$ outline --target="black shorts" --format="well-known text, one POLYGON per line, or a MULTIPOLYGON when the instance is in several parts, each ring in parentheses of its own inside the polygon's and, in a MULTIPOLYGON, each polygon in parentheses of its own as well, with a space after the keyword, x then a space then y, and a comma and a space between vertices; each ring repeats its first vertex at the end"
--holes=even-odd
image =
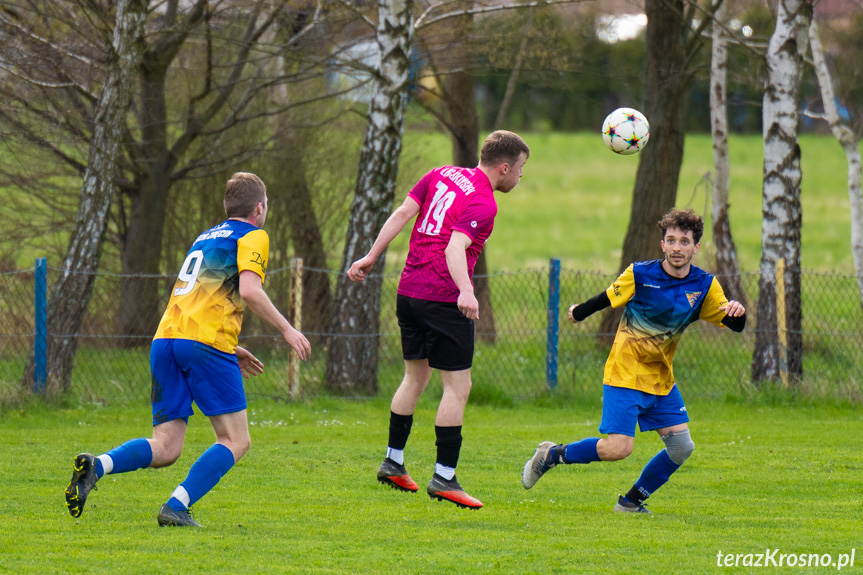
POLYGON ((396 314, 401 332, 403 355, 404 360, 416 360, 427 359, 430 367, 445 371, 459 371, 471 368, 474 349, 474 322, 463 315, 454 302, 439 302, 412 298, 399 294, 397 298, 396 314))

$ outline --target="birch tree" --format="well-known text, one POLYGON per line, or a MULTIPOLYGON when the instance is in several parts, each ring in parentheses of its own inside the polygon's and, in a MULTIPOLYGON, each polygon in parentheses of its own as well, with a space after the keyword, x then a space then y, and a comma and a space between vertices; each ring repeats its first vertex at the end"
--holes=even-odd
MULTIPOLYGON (((77 335, 90 300, 96 272, 99 266, 110 208, 115 195, 115 182, 122 139, 125 135, 126 118, 133 89, 134 72, 141 60, 144 48, 143 41, 147 8, 147 0, 120 0, 117 5, 113 34, 110 46, 109 73, 100 93, 93 122, 93 131, 76 220, 58 282, 53 286, 47 310, 47 316, 50 335, 47 353, 48 392, 65 391, 70 383, 73 363, 78 343, 77 335)), ((34 362, 31 357, 22 382, 25 387, 31 385, 34 362)))
POLYGON ((762 253, 760 269, 756 338, 751 370, 753 383, 781 379, 783 370, 792 380, 802 376, 802 308, 800 262, 800 248, 802 215, 800 199, 802 174, 801 167, 801 152, 798 142, 799 96, 804 60, 809 48, 809 29, 812 19, 812 3, 805 0, 780 0, 777 4, 776 26, 769 42, 766 57, 767 79, 763 101, 763 127, 764 149, 762 223, 762 253), (783 277, 785 310, 778 310, 777 301, 777 263, 784 261, 783 277), (780 334, 779 311, 785 316, 785 332, 780 334))
POLYGON ((722 0, 714 0, 714 20, 712 32, 712 49, 710 83, 710 102, 711 124, 714 158, 713 196, 712 201, 713 238, 716 249, 716 272, 721 278, 727 296, 746 305, 746 297, 741 280, 736 249, 731 232, 728 196, 729 192, 730 168, 728 145, 727 99, 726 95, 727 75, 727 50, 724 24, 728 5, 722 0))
MULTIPOLYGON (((272 63, 288 45, 301 41, 305 32, 319 24, 319 1, 290 2, 315 15, 279 46, 267 40, 276 20, 288 6, 288 0, 209 1, 205 0, 150 0, 144 50, 133 75, 133 112, 123 137, 115 183, 123 200, 116 203, 111 229, 119 250, 122 275, 116 331, 130 337, 121 340, 128 345, 139 345, 151 338, 161 312, 163 238, 172 192, 182 180, 222 173, 268 150, 272 141, 267 119, 304 103, 294 100, 279 108, 276 99, 270 97, 275 86, 292 81, 274 74, 272 63), (259 131, 256 140, 235 137, 245 131, 259 131)), ((71 174, 82 178, 86 167, 85 153, 92 139, 92 119, 97 101, 87 86, 104 78, 104 65, 94 54, 109 22, 101 13, 88 17, 77 0, 54 0, 50 2, 24 2, 0 10, 0 36, 16 38, 16 42, 0 42, 0 64, 16 73, 17 66, 39 76, 42 85, 35 89, 21 82, 0 82, 0 124, 57 165, 52 167, 52 177, 71 174)), ((33 171, 0 159, 12 182, 21 173, 32 178, 33 171)), ((53 196, 43 195, 45 210, 57 210, 53 196)), ((105 11, 112 2, 87 2, 97 12, 105 11)), ((307 74, 323 75, 326 61, 322 60, 307 74)), ((328 96, 315 93, 314 100, 328 96)))
MULTIPOLYGON (((395 195, 395 186, 401 147, 405 108, 407 103, 411 45, 414 31, 413 0, 378 0, 377 42, 380 60, 374 75, 374 90, 369 109, 369 122, 363 145, 341 267, 344 271, 367 252, 390 213, 395 195)), ((382 275, 386 255, 384 251, 377 261, 371 274, 363 283, 352 283, 345 274, 339 274, 338 279, 325 376, 326 387, 335 393, 367 395, 376 392, 382 275)))
POLYGON ((841 123, 836 105, 833 87, 833 78, 826 61, 820 38, 819 28, 813 16, 809 31, 814 67, 820 89, 824 110, 823 118, 827 123, 845 153, 848 165, 847 179, 851 214, 851 247, 861 300, 863 306, 863 198, 861 190, 861 158, 856 137, 850 127, 841 123))
MULTIPOLYGON (((392 209, 408 88, 411 47, 415 30, 457 17, 522 7, 568 3, 574 0, 542 0, 520 4, 481 5, 472 8, 451 10, 451 2, 430 2, 426 10, 413 22, 413 0, 378 0, 378 19, 376 34, 380 60, 374 74, 374 91, 369 110, 369 124, 364 141, 341 267, 343 271, 367 252, 392 209)), ((381 278, 385 260, 386 251, 378 259, 372 272, 362 284, 353 283, 342 273, 338 279, 325 377, 327 387, 338 394, 374 393, 377 389, 378 342, 381 278)))

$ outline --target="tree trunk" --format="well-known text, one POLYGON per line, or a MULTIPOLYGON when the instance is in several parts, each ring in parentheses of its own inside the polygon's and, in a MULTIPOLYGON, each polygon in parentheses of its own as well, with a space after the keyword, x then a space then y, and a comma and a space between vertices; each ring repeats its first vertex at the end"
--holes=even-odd
POLYGON ((764 125, 764 168, 762 240, 756 338, 752 364, 752 381, 780 380, 783 370, 787 370, 789 380, 797 380, 802 374, 802 315, 800 257, 800 234, 802 219, 800 199, 802 176, 800 162, 801 153, 798 143, 798 102, 804 59, 808 50, 808 32, 812 14, 812 4, 805 0, 779 0, 777 7, 777 24, 769 42, 766 61, 768 76, 763 103, 764 125), (784 285, 787 344, 785 350, 781 348, 776 301, 777 293, 776 270, 780 258, 785 262, 784 285))
POLYGON ((147 345, 155 332, 163 310, 162 296, 165 290, 160 274, 160 266, 165 220, 170 188, 168 174, 156 157, 143 180, 132 195, 127 230, 121 250, 121 260, 122 270, 120 300, 117 323, 117 333, 125 336, 121 343, 129 348, 147 345))
MULTIPOLYGON (((686 68, 685 40, 691 24, 684 16, 684 2, 680 0, 646 0, 646 12, 648 19, 646 30, 645 114, 650 124, 650 142, 639 154, 640 158, 633 195, 629 225, 624 241, 619 271, 624 270, 632 262, 661 258, 660 240, 657 223, 666 212, 674 207, 683 155, 685 98, 691 77, 686 68)), ((599 341, 606 346, 611 344, 622 310, 609 309, 603 315, 599 341)))
POLYGON ((534 19, 534 9, 529 9, 526 21, 523 30, 520 44, 507 84, 496 118, 494 125, 494 129, 501 129, 505 118, 511 104, 521 71, 523 67, 524 59, 530 34, 534 19))
MULTIPOLYGON (((408 92, 410 53, 413 31, 413 0, 378 0, 379 23, 376 34, 380 57, 373 95, 369 110, 369 123, 363 146, 341 268, 345 270, 367 252, 392 210, 408 92)), ((384 250, 367 280, 361 283, 351 282, 345 273, 339 274, 331 331, 332 336, 327 357, 325 381, 328 390, 341 394, 369 395, 377 392, 378 349, 382 276, 386 254, 384 250)))
POLYGON ((310 187, 305 172, 303 157, 304 150, 301 144, 301 134, 291 127, 285 126, 275 138, 275 149, 282 158, 278 172, 280 172, 279 186, 287 192, 279 196, 285 205, 284 209, 289 225, 294 256, 303 258, 303 299, 302 303, 303 333, 316 342, 321 342, 331 319, 333 301, 329 275, 326 271, 327 262, 321 233, 313 206, 310 187))
MULTIPOLYGON (((470 71, 459 70, 449 74, 446 79, 446 100, 451 129, 453 156, 453 165, 461 167, 473 168, 478 165, 479 123, 476 108, 474 78, 470 71)), ((479 304, 480 316, 475 325, 476 338, 481 341, 492 342, 496 341, 496 329, 492 304, 486 250, 481 251, 474 268, 473 279, 475 294, 479 304)), ((473 15, 465 15, 457 18, 454 27, 457 31, 459 59, 464 62, 471 62, 473 58, 473 15)))
POLYGON ((732 235, 728 211, 729 205, 728 200, 730 173, 730 165, 728 151, 727 100, 726 96, 727 60, 726 40, 723 29, 727 3, 723 0, 714 0, 714 15, 710 89, 710 105, 714 160, 713 196, 712 201, 713 236, 716 249, 716 275, 720 280, 728 298, 738 301, 747 307, 746 295, 741 280, 736 249, 732 235))
POLYGON ((146 160, 136 181, 136 189, 129 194, 131 202, 128 224, 121 251, 122 278, 116 332, 126 336, 122 341, 126 347, 135 347, 148 344, 157 327, 162 312, 161 297, 164 291, 159 275, 165 218, 170 190, 172 185, 169 175, 174 163, 170 160, 167 131, 168 127, 166 99, 166 76, 169 60, 152 51, 147 51, 139 68, 139 124, 141 128, 140 153, 146 160))
MULTIPOLYGON (((311 190, 305 171, 305 133, 295 127, 297 118, 293 112, 284 112, 276 117, 273 122, 275 137, 274 149, 276 161, 275 172, 280 193, 273 189, 272 193, 278 197, 279 205, 284 204, 284 213, 287 218, 290 237, 294 255, 303 259, 304 272, 302 278, 303 297, 302 304, 302 331, 315 345, 324 344, 324 335, 331 321, 333 300, 322 234, 313 205, 311 190)), ((291 45, 291 40, 312 17, 307 10, 285 10, 275 29, 275 35, 280 45, 291 45)), ((278 75, 285 78, 297 76, 296 60, 281 54, 277 59, 278 75)), ((288 108, 293 91, 285 83, 275 89, 275 97, 279 102, 279 107, 288 108)), ((301 82, 295 89, 299 92, 308 87, 301 82)))
MULTIPOLYGON (((125 133, 126 117, 131 97, 134 71, 141 59, 147 12, 147 0, 119 0, 112 43, 112 62, 95 111, 94 127, 76 220, 58 283, 53 287, 47 311, 50 334, 48 348, 48 392, 66 391, 70 385, 73 363, 78 344, 78 334, 91 297, 95 274, 98 269, 114 191, 121 140, 125 133)), ((32 383, 34 362, 32 357, 25 371, 23 382, 26 386, 32 383)))
POLYGON ((847 178, 851 216, 851 243, 852 253, 862 305, 863 305, 863 197, 861 193, 861 157, 854 133, 848 126, 841 124, 836 106, 831 74, 826 62, 820 39, 817 24, 813 16, 809 34, 814 64, 822 97, 825 118, 846 155, 848 166, 847 178))
MULTIPOLYGON (((206 69, 204 86, 199 94, 189 98, 186 108, 183 129, 172 142, 168 139, 177 125, 169 124, 167 112, 167 73, 191 31, 205 19, 207 0, 196 0, 185 17, 179 22, 170 17, 165 27, 152 37, 139 69, 139 123, 142 136, 130 153, 137 161, 139 169, 135 176, 135 190, 129 193, 132 206, 122 247, 122 273, 127 277, 121 283, 121 304, 117 330, 124 335, 137 336, 125 340, 132 347, 148 341, 157 327, 162 312, 161 297, 164 291, 159 282, 164 226, 170 190, 174 183, 174 173, 180 160, 207 129, 215 129, 218 116, 227 106, 230 97, 238 88, 243 73, 249 61, 248 55, 257 38, 273 23, 273 14, 261 19, 262 1, 248 6, 245 34, 233 41, 240 46, 234 60, 220 67, 228 69, 228 76, 219 82, 212 81, 212 69, 206 69)), ((209 44, 212 40, 212 30, 208 27, 204 36, 209 44)))

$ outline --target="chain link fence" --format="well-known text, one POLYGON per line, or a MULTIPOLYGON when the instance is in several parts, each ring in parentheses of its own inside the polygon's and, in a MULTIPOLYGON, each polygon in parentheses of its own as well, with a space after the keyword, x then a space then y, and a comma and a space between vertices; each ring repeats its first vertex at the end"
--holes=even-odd
MULTIPOLYGON (((565 317, 570 304, 583 302, 608 287, 615 276, 564 269, 559 274, 560 304, 556 314, 550 313, 549 268, 488 275, 492 310, 481 310, 481 314, 493 313, 494 330, 477 330, 471 401, 504 403, 546 395, 551 385, 560 394, 601 396, 602 373, 613 333, 599 333, 602 313, 574 326, 565 317), (549 330, 556 315, 560 328, 549 330)), ((804 378, 794 388, 803 393, 857 402, 863 400, 859 371, 863 349, 863 310, 855 277, 803 272, 803 306, 804 378)), ((122 276, 99 273, 95 279, 93 295, 80 334, 71 385, 64 395, 74 401, 110 403, 147 400, 150 392, 149 351, 150 336, 135 336, 117 332, 122 276)), ((742 275, 741 279, 748 298, 748 325, 742 335, 701 322, 691 325, 680 341, 675 358, 675 376, 686 397, 718 397, 754 390, 749 379, 757 325, 754 304, 757 300, 758 274, 742 275)), ((328 330, 318 327, 302 329, 314 344, 312 360, 302 363, 292 385, 289 346, 269 327, 247 312, 240 342, 265 362, 265 374, 245 380, 247 395, 289 401, 331 394, 324 381, 328 330)), ((34 299, 36 269, 0 273, 0 403, 26 395, 34 389, 34 382, 23 378, 28 361, 32 360, 36 331, 34 299)), ((399 273, 384 275, 379 339, 378 393, 389 397, 403 377, 399 330, 395 316, 395 296, 399 273)), ((290 302, 291 268, 271 269, 267 277, 268 294, 285 313, 290 302)), ((141 280, 142 289, 161 289, 160 311, 164 310, 175 277, 169 276, 141 280)), ((303 274, 326 274, 334 287, 337 273, 306 268, 303 274)), ((48 295, 60 270, 47 267, 48 295)), ((57 337, 48 325, 47 344, 57 337)), ((440 388, 435 374, 429 391, 440 388)))

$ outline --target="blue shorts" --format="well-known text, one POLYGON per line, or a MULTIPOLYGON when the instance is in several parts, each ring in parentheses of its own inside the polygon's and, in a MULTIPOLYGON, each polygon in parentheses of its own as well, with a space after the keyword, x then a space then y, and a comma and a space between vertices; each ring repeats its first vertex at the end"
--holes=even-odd
POLYGON ((682 397, 676 385, 671 390, 669 394, 664 396, 655 395, 632 389, 604 385, 603 396, 603 413, 599 431, 603 434, 615 433, 634 437, 636 420, 641 432, 687 423, 689 419, 682 397))
POLYGON ((150 362, 152 378, 151 400, 154 425, 181 418, 187 421, 193 413, 191 404, 193 400, 207 417, 242 411, 247 407, 241 374, 236 355, 220 351, 210 346, 195 341, 182 339, 156 339, 151 343, 150 362))

